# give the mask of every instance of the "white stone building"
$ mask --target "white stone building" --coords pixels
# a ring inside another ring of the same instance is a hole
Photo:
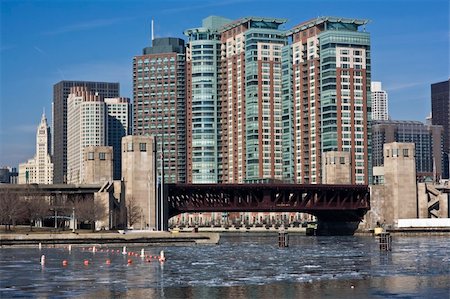
[[[89,90],[83,87],[73,87],[68,97],[67,135],[68,154],[67,157],[68,164],[67,169],[67,183],[82,183],[84,178],[83,171],[83,151],[85,147],[92,146],[102,146],[106,145],[105,128],[106,108],[105,103],[102,97],[89,91]]]
[[[47,120],[44,113],[43,113],[40,124],[39,124],[36,137],[36,155],[25,163],[19,164],[19,178],[18,180],[19,184],[29,184],[33,183],[42,184],[53,184],[53,165],[50,153],[50,129],[47,123]]]
[[[374,81],[375,82],[371,82],[371,89],[372,111],[372,120],[389,120],[388,109],[388,95],[386,91],[382,90],[382,84],[383,83]]]

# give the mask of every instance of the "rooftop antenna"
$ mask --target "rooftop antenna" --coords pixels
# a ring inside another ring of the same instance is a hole
[[[151,46],[153,46],[154,34],[154,20],[152,17],[151,24]]]

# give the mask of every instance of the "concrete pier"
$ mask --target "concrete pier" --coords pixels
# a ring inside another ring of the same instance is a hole
[[[220,237],[218,233],[182,233],[160,232],[154,232],[136,231],[138,232],[114,233],[110,232],[106,233],[47,233],[25,234],[0,234],[0,247],[6,246],[23,245],[33,245],[38,246],[39,242],[43,245],[72,244],[121,244],[134,243],[150,245],[186,245],[209,244],[213,245],[218,244]]]

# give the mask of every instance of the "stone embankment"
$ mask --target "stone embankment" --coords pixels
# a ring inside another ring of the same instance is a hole
[[[40,243],[47,245],[70,244],[140,244],[160,246],[161,245],[169,245],[176,246],[176,245],[219,244],[220,235],[217,233],[211,233],[167,232],[131,231],[120,233],[111,232],[79,233],[19,233],[6,233],[0,234],[0,247],[9,246],[14,246],[35,245]]]

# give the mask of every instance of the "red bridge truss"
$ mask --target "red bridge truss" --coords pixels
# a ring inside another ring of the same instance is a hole
[[[168,214],[169,218],[178,214],[188,212],[303,212],[311,214],[325,221],[360,221],[365,214],[370,208],[370,191],[368,185],[325,185],[279,184],[270,184],[167,184]]]

